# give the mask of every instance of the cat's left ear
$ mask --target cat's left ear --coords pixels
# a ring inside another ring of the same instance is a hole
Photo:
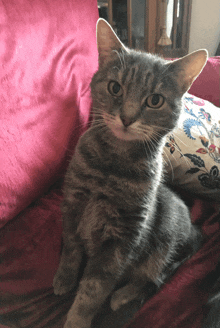
[[[208,54],[207,50],[203,49],[201,49],[172,62],[173,63],[166,64],[169,65],[169,70],[171,70],[176,78],[177,82],[179,85],[183,93],[185,93],[190,87],[193,82],[201,72],[207,61],[208,55]]]
[[[97,20],[96,30],[97,40],[97,44],[99,56],[99,64],[101,65],[113,59],[117,56],[116,52],[125,51],[127,51],[126,47],[123,44],[119,39],[108,22],[101,18]]]

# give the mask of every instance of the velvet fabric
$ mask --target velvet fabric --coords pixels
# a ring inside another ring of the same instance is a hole
[[[0,328],[7,324],[11,327],[49,327],[51,319],[55,327],[61,327],[61,312],[71,304],[67,302],[58,309],[58,304],[62,303],[63,299],[56,298],[51,287],[53,278],[59,262],[61,242],[61,217],[60,213],[61,189],[59,185],[79,137],[88,125],[91,103],[89,83],[98,66],[98,59],[95,28],[98,17],[97,0],[76,0],[0,0],[0,200]],[[53,321],[53,317],[59,317],[59,320]]]
[[[209,58],[208,62],[199,76],[194,82],[189,91],[189,93],[190,93],[196,96],[212,102],[215,106],[220,107],[220,56],[215,56],[217,57],[213,57]]]
[[[194,223],[201,227],[204,235],[204,243],[200,250],[190,259],[183,264],[169,282],[163,286],[159,293],[153,296],[142,308],[136,315],[133,320],[126,328],[200,328],[204,317],[208,314],[208,310],[205,306],[207,302],[211,286],[214,282],[212,273],[216,268],[220,254],[220,205],[212,202],[202,201],[198,199],[192,200],[191,216]],[[187,195],[184,195],[185,200],[187,200]]]
[[[10,327],[19,328],[62,328],[65,321],[65,316],[73,301],[74,296],[72,292],[62,296],[53,295],[52,280],[58,266],[60,255],[62,226],[60,208],[62,179],[69,160],[79,137],[88,125],[91,104],[89,83],[98,66],[98,57],[96,48],[95,29],[98,13],[96,0],[34,0],[0,0],[0,172],[0,328]],[[190,198],[192,219],[201,226],[205,235],[205,241],[201,250],[182,266],[168,284],[142,307],[128,327],[133,328],[151,327],[158,328],[182,327],[199,328],[206,312],[204,306],[208,297],[210,282],[210,275],[215,268],[220,251],[219,214],[219,204]],[[219,95],[215,92],[219,79],[218,72],[220,65],[220,58],[211,58],[210,62],[213,69],[199,76],[195,94],[203,99],[204,88],[208,99],[218,105]]]
[[[79,136],[85,128],[88,122],[90,106],[91,105],[89,85],[91,78],[98,66],[95,27],[98,16],[97,1],[57,0],[37,0],[33,1],[21,0],[0,0],[0,18],[1,22],[0,33],[0,134],[0,227],[13,218],[44,193],[57,179],[64,171],[68,155],[72,152]]]

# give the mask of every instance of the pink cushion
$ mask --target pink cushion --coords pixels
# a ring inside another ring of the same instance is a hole
[[[97,1],[80,0],[38,0],[34,1],[0,0],[0,15],[1,19],[0,40],[0,137],[0,227],[20,212],[36,199],[52,185],[63,172],[67,159],[88,122],[90,106],[91,105],[89,83],[98,66],[97,57],[95,27],[98,18]]]
[[[208,60],[206,65],[201,73],[190,88],[189,93],[190,93],[198,97],[202,98],[211,102],[215,105],[219,107],[220,107],[220,56],[215,56],[217,57],[210,57]]]

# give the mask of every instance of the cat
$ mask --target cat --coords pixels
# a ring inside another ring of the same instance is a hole
[[[59,295],[68,292],[75,286],[83,254],[86,253],[88,260],[73,304],[68,313],[64,328],[89,328],[95,315],[105,300],[112,292],[111,305],[113,310],[134,299],[140,294],[147,282],[151,281],[160,286],[163,273],[182,252],[190,252],[195,232],[190,220],[189,210],[183,201],[163,183],[163,164],[162,155],[166,135],[175,128],[181,111],[181,98],[204,67],[207,59],[207,50],[200,50],[175,61],[169,62],[155,55],[129,49],[123,45],[107,22],[100,18],[97,23],[97,41],[99,56],[99,69],[92,78],[91,89],[93,104],[93,124],[80,138],[66,174],[63,188],[64,198],[62,205],[63,227],[63,237],[64,245],[59,266],[53,282],[54,293]],[[125,286],[112,293],[116,286],[126,276],[129,281]]]

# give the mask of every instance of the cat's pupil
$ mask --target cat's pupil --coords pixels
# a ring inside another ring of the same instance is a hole
[[[108,85],[108,90],[110,94],[114,96],[119,97],[123,94],[123,91],[120,84],[116,81],[110,81]]]
[[[153,106],[155,106],[159,103],[160,99],[160,95],[157,94],[153,95],[153,96],[151,101]]]
[[[114,82],[112,89],[113,93],[116,94],[120,91],[120,87],[121,88],[119,83],[118,82]]]

